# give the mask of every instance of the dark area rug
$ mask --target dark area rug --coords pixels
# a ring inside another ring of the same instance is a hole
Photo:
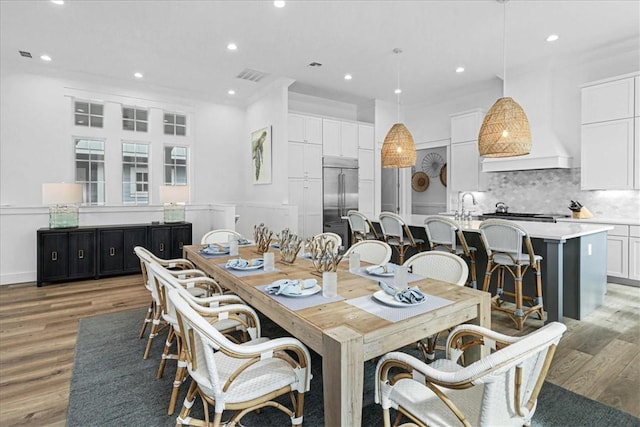
[[[182,387],[174,415],[169,416],[166,412],[175,372],[175,361],[168,361],[163,379],[156,379],[156,373],[166,334],[156,337],[149,359],[142,359],[146,341],[137,338],[145,310],[134,310],[81,320],[76,347],[67,423],[69,427],[82,426],[175,426],[176,417],[180,411],[189,380]],[[640,426],[640,420],[624,412],[584,397],[549,383],[544,383],[532,425],[540,427],[593,426]],[[312,351],[312,372],[314,376],[310,392],[305,396],[304,426],[324,426],[322,394],[322,373],[321,358]],[[382,426],[382,415],[380,407],[373,402],[373,378],[376,364],[366,361],[365,370],[363,412],[363,426]],[[279,411],[268,407],[259,414],[249,414],[242,419],[244,426],[281,426],[290,425],[289,419]],[[273,337],[287,335],[278,326],[263,317],[263,335]],[[199,417],[203,414],[197,398],[192,415]]]

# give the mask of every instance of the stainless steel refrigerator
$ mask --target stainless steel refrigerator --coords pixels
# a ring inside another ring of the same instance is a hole
[[[353,158],[331,157],[323,157],[323,189],[324,193],[323,202],[323,230],[326,232],[334,232],[342,237],[344,247],[348,246],[349,242],[348,224],[344,218],[349,210],[358,210],[358,160]]]

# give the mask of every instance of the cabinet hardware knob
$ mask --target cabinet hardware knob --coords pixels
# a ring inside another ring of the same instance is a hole
[[[160,243],[160,251],[163,252],[164,250],[164,243]]]
[[[81,248],[78,252],[78,258],[80,259],[84,259],[84,252]]]
[[[111,256],[115,256],[115,249],[116,248],[112,247],[109,250],[109,255]]]
[[[52,261],[56,261],[58,260],[58,256],[57,251],[52,251],[51,254],[51,259]]]
[[[179,249],[183,249],[183,242],[179,242]]]

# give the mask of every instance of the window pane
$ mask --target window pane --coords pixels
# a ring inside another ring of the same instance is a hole
[[[187,183],[187,177],[186,166],[184,167],[180,166],[176,166],[175,171],[176,169],[175,184],[178,185],[186,185]]]
[[[132,120],[123,120],[123,130],[125,130],[134,131],[135,129],[134,121]]]
[[[90,183],[89,186],[90,190],[89,191],[90,195],[89,193],[90,198],[89,199],[90,203],[95,204],[97,204],[98,200],[98,184],[96,183]]]
[[[167,124],[174,124],[175,122],[175,116],[172,114],[166,114],[165,112],[164,117],[164,123]]]
[[[186,128],[181,126],[176,126],[175,130],[175,134],[181,136],[185,136],[186,134]]]
[[[88,115],[79,114],[75,114],[75,124],[81,126],[88,126]]]
[[[135,119],[134,113],[134,109],[133,108],[129,108],[123,107],[122,111],[123,119],[131,119],[131,120]]]
[[[91,116],[90,119],[90,125],[91,127],[95,127],[102,128],[103,126],[103,118],[101,117],[97,117]]]
[[[175,118],[175,123],[179,125],[186,125],[186,116],[182,115],[176,115]]]
[[[88,103],[84,102],[75,102],[75,112],[87,114],[89,113],[89,108]]]
[[[143,121],[147,121],[148,119],[148,114],[147,110],[141,110],[137,109],[136,112],[136,120]]]
[[[147,132],[147,126],[148,126],[146,122],[141,122],[137,121],[136,124],[136,130],[140,132]]]
[[[81,181],[83,182],[88,181],[89,171],[89,163],[87,162],[76,162],[76,181]]]
[[[90,106],[90,111],[89,111],[91,115],[97,115],[102,116],[103,114],[103,106],[104,105],[91,103]]]
[[[164,127],[164,134],[171,135],[175,134],[174,133],[174,126],[172,125],[165,124]]]
[[[173,172],[173,167],[169,166],[165,166],[165,181],[164,179],[165,184],[173,184],[172,176]]]

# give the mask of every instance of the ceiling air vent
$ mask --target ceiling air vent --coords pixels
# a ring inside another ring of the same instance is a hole
[[[19,53],[22,57],[31,58],[32,58],[32,56],[30,52],[26,51],[24,51],[20,50]]]
[[[236,77],[240,79],[247,80],[254,82],[258,82],[268,75],[268,74],[260,71],[249,69],[243,69]]]

